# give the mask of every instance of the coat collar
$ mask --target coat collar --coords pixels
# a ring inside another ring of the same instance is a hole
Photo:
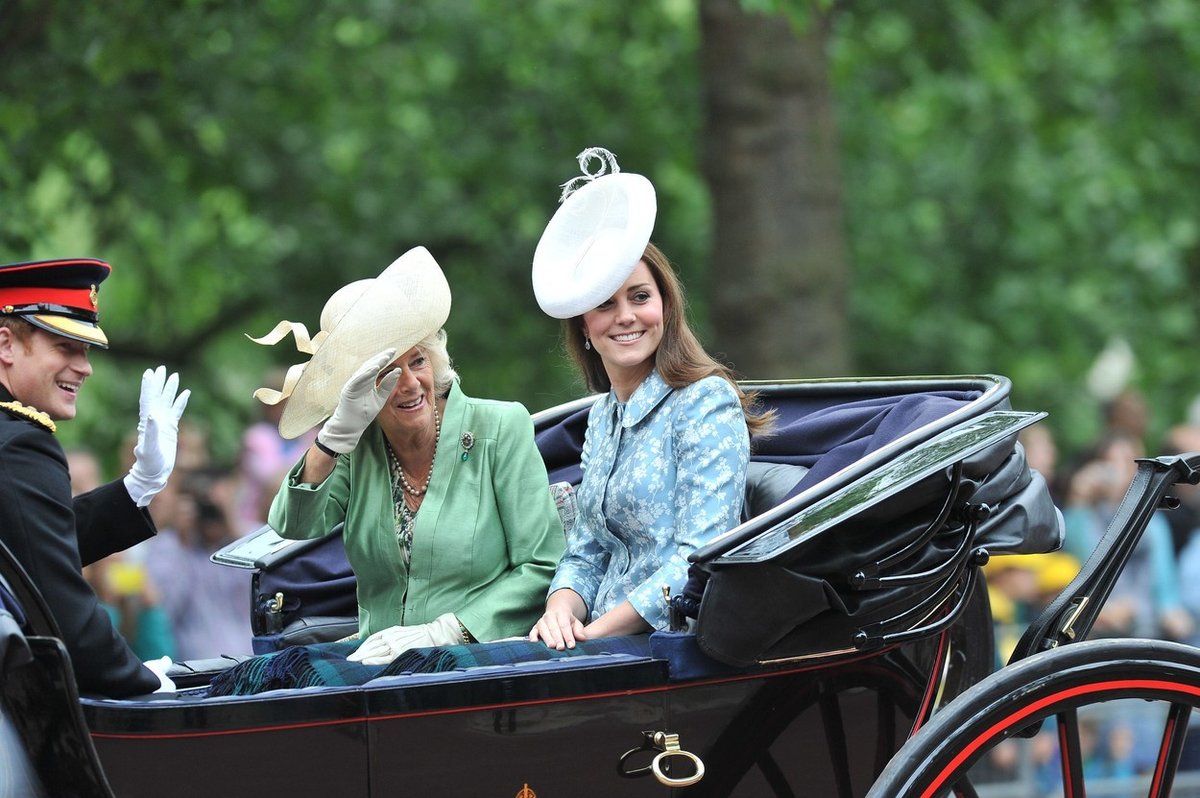
[[[655,368],[650,373],[635,390],[627,402],[623,405],[617,400],[615,392],[611,390],[609,396],[616,409],[617,423],[626,428],[632,427],[644,420],[673,390],[661,377]]]

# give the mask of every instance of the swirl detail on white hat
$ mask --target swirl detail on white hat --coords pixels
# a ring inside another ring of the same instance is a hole
[[[607,300],[618,290],[635,268],[649,242],[656,215],[656,197],[653,185],[645,176],[621,172],[614,155],[606,149],[591,146],[576,156],[583,174],[562,184],[561,204],[542,234],[533,257],[532,280],[535,296],[541,309],[550,316],[564,319],[578,316]],[[589,170],[588,165],[594,159],[600,163],[595,170]]]

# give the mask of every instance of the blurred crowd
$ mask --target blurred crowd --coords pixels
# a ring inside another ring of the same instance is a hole
[[[165,488],[148,507],[159,532],[154,538],[86,567],[85,574],[121,632],[142,660],[168,656],[177,661],[252,654],[250,614],[251,571],[211,563],[210,556],[225,545],[261,527],[284,475],[312,442],[313,433],[288,441],[279,436],[277,423],[282,406],[263,407],[263,417],[244,430],[235,464],[223,465],[214,461],[205,435],[185,418],[180,425],[177,464]],[[80,447],[66,450],[74,494],[89,490],[112,478],[103,473],[100,454]],[[126,472],[132,459],[133,437],[122,448],[124,458],[117,473]]]
[[[1052,429],[1045,420],[1023,431],[1020,437],[1029,465],[1045,478],[1065,521],[1065,543],[1060,551],[1048,554],[994,557],[984,568],[996,627],[997,667],[1005,664],[1028,623],[1072,580],[1106,530],[1135,475],[1137,458],[1200,451],[1200,418],[1187,418],[1168,428],[1159,441],[1149,440],[1152,417],[1143,396],[1127,389],[1103,405],[1101,433],[1078,457],[1066,462],[1061,456]],[[1200,646],[1200,488],[1178,484],[1171,493],[1180,501],[1176,509],[1158,511],[1150,522],[1092,629],[1090,637],[1130,637],[1164,639]],[[1118,778],[1151,772],[1158,746],[1138,744],[1137,726],[1146,720],[1131,714],[1100,714],[1083,722],[1086,772]],[[1047,784],[1057,784],[1057,742],[1052,731],[1043,730],[1032,745],[1033,755],[1047,775]],[[996,748],[997,767],[1015,767],[1017,763],[1000,761],[1017,748]],[[1200,751],[1195,751],[1184,767],[1200,768]]]

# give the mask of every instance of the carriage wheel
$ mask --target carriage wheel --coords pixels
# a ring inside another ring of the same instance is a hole
[[[945,706],[895,754],[872,787],[867,798],[930,798],[947,795],[974,796],[979,779],[986,779],[1002,751],[1023,736],[1041,735],[1040,751],[1049,755],[1038,773],[1056,780],[1054,788],[1040,787],[1048,794],[1082,796],[1095,778],[1113,779],[1112,772],[1091,766],[1089,743],[1098,727],[1135,718],[1141,746],[1147,750],[1145,767],[1122,776],[1143,786],[1138,794],[1159,798],[1169,797],[1184,750],[1192,708],[1200,707],[1200,649],[1163,641],[1132,639],[1110,639],[1078,643],[1043,652],[999,670]]]

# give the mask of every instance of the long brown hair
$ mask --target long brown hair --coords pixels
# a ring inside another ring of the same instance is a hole
[[[756,393],[743,391],[737,383],[735,375],[729,367],[715,359],[706,352],[687,322],[685,297],[683,287],[668,259],[655,244],[648,243],[641,260],[648,266],[662,297],[663,311],[663,334],[655,355],[655,367],[666,384],[673,388],[682,388],[711,375],[721,376],[732,385],[740,400],[751,435],[762,436],[769,435],[777,413],[773,410],[762,410]],[[563,329],[567,352],[581,372],[590,391],[604,392],[611,390],[611,383],[598,351],[585,348],[582,315],[564,321]]]

